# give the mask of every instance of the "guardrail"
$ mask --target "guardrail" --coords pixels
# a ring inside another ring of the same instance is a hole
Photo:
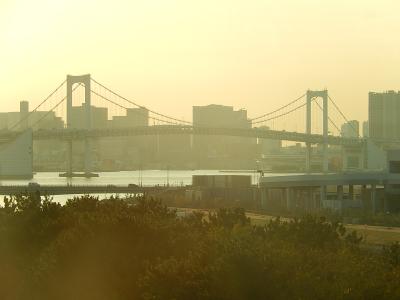
[[[97,129],[41,129],[33,132],[33,138],[36,140],[59,139],[68,140],[82,140],[88,138],[113,137],[154,135],[173,134],[220,135],[243,137],[273,139],[300,142],[308,142],[314,144],[324,143],[325,141],[333,145],[361,146],[365,143],[365,139],[353,138],[346,138],[338,136],[328,136],[326,140],[322,135],[316,134],[310,134],[295,132],[273,130],[269,130],[258,128],[216,128],[208,127],[176,126],[168,125],[156,126],[147,126],[127,128]],[[5,140],[15,138],[20,132],[2,131],[0,134],[0,140]]]
[[[24,193],[31,193],[38,192],[41,194],[53,195],[72,194],[91,194],[96,193],[103,194],[101,193],[122,194],[136,194],[150,192],[172,191],[176,191],[184,189],[184,187],[153,186],[125,186],[103,185],[6,185],[2,185],[0,188],[0,195],[12,195]]]

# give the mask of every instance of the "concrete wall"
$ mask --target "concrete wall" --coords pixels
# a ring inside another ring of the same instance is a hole
[[[32,136],[32,130],[27,130],[20,135],[15,139],[9,142],[0,145],[0,177],[5,178],[33,178],[33,169]]]

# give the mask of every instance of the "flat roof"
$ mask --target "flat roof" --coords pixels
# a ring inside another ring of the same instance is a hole
[[[310,187],[328,185],[363,185],[374,184],[378,185],[393,184],[400,184],[400,174],[396,174],[383,172],[361,172],[359,173],[331,173],[325,174],[321,173],[288,175],[268,176],[261,177],[259,181],[260,187],[282,188],[285,187]]]

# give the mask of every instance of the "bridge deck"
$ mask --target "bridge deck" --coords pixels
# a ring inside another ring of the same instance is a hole
[[[307,142],[315,144],[324,143],[325,141],[324,136],[317,134],[309,134],[293,132],[270,130],[255,128],[241,129],[243,128],[217,128],[203,127],[181,126],[153,126],[126,128],[110,129],[93,129],[89,130],[81,129],[67,129],[39,130],[34,132],[32,137],[36,140],[58,139],[71,140],[81,140],[87,138],[116,137],[131,136],[162,135],[178,135],[182,134],[205,135],[220,135],[242,137],[282,140],[301,142]],[[335,136],[328,136],[327,141],[329,144],[334,145],[361,146],[365,141],[357,138],[346,138]],[[8,138],[3,132],[0,138]],[[11,137],[15,133],[8,133],[8,137]]]

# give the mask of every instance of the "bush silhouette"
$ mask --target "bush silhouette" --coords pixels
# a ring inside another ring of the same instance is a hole
[[[70,200],[63,206],[34,194],[6,198],[0,210],[0,299],[293,299],[353,299],[400,298],[400,289],[398,284],[400,277],[398,244],[386,249],[380,254],[370,253],[359,249],[361,239],[354,233],[349,233],[338,223],[331,223],[322,218],[307,216],[284,223],[278,218],[263,227],[251,225],[243,209],[221,209],[208,215],[196,212],[186,217],[178,217],[175,211],[167,208],[159,200],[128,197],[122,199],[115,197],[105,200],[89,196],[77,197]]]

